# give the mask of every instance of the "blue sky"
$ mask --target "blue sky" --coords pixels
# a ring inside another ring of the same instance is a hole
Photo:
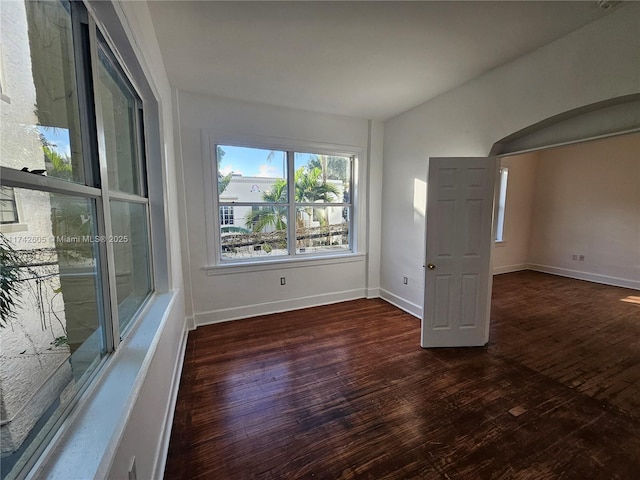
[[[225,153],[220,165],[220,172],[225,175],[231,172],[245,176],[268,177],[282,177],[283,173],[283,166],[286,161],[285,152],[275,151],[271,160],[269,157],[271,150],[241,147],[227,146],[220,146]]]
[[[43,126],[36,126],[37,130],[42,134],[48,143],[51,144],[51,148],[63,157],[70,157],[71,153],[69,133],[69,129]]]
[[[275,153],[270,160],[269,156],[272,150],[230,146],[221,146],[225,154],[220,165],[221,174],[225,175],[231,172],[244,176],[267,177],[277,177],[284,178],[283,171],[286,171],[286,153],[282,151],[272,151]],[[296,154],[296,168],[306,164],[312,155],[308,154]]]

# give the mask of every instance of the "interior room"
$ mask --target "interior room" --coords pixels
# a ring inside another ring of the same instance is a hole
[[[502,158],[501,166],[508,168],[508,182],[503,241],[495,244],[494,273],[504,273],[525,268],[585,280],[637,289],[638,285],[631,280],[635,278],[633,260],[637,252],[638,224],[638,192],[636,187],[637,153],[640,147],[638,133],[613,137],[535,151]],[[592,252],[594,259],[590,262],[590,255],[581,250]]]
[[[353,2],[20,0],[0,3],[0,245],[3,260],[0,333],[1,479],[44,478],[479,478],[631,478],[640,468],[639,350],[640,289],[640,4],[605,0],[578,2]]]

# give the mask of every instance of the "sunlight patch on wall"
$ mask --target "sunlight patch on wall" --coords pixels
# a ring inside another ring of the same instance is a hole
[[[427,190],[427,185],[425,181],[416,178],[414,181],[414,198],[413,202],[414,210],[414,218],[416,214],[423,218],[426,216],[426,204],[427,198],[426,194]]]

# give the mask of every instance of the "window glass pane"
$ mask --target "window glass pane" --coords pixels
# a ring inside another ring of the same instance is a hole
[[[3,93],[11,102],[2,101],[0,156],[3,166],[37,173],[75,182],[84,183],[83,159],[71,16],[69,2],[53,1],[30,1],[26,2],[3,2],[0,18],[0,44],[4,45],[3,72],[6,82]]]
[[[350,249],[349,242],[349,225],[350,207],[300,207],[296,208],[296,253],[313,253],[331,251],[341,252]]]
[[[228,225],[233,226],[235,222],[234,215],[234,206],[221,206],[220,209],[220,226],[226,226]]]
[[[98,86],[97,94],[101,107],[109,187],[110,189],[134,194],[141,194],[138,152],[138,139],[136,121],[137,115],[136,98],[124,77],[113,63],[101,45],[99,49]]]
[[[146,205],[119,201],[111,201],[112,226],[113,236],[107,240],[113,244],[115,260],[115,269],[119,320],[121,332],[125,329],[150,293],[152,288],[150,266],[150,254]]]
[[[334,156],[304,153],[295,153],[295,202],[300,203],[349,203],[349,191],[351,168],[351,158],[343,156]]]
[[[262,149],[230,146],[217,146],[216,154],[218,165],[218,188],[220,202],[277,203],[287,202],[287,159],[286,152]]]
[[[12,187],[1,186],[0,189],[0,224],[8,224],[19,222],[14,190]]]
[[[2,466],[2,479],[13,470],[19,470],[91,372],[95,369],[104,351],[101,324],[100,281],[96,237],[96,218],[94,201],[86,198],[15,188],[15,194],[20,200],[25,214],[21,221],[29,227],[26,231],[0,234],[1,275],[0,330],[0,383]]]
[[[235,259],[259,257],[287,255],[287,216],[288,208],[284,206],[233,206],[233,224],[221,225],[221,254],[223,259]],[[225,207],[220,207],[220,216],[223,217]]]
[[[504,225],[505,215],[506,199],[508,176],[508,167],[503,167],[500,169],[499,184],[498,209],[496,227],[496,241],[504,241]]]

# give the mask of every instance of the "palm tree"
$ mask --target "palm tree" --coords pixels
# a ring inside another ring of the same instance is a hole
[[[318,168],[308,168],[302,167],[295,171],[295,201],[299,203],[314,203],[319,201],[328,202],[339,197],[339,191],[335,185],[321,181],[322,170]],[[246,216],[245,226],[255,232],[259,232],[270,225],[277,230],[286,229],[286,222],[287,208],[278,206],[266,206],[254,209]],[[271,190],[264,192],[261,197],[266,203],[287,203],[287,183],[285,179],[277,179]]]
[[[328,202],[339,197],[339,192],[335,185],[326,182],[326,179],[322,178],[323,172],[321,168],[315,167],[308,168],[310,167],[300,167],[295,173],[295,201],[299,203],[314,203],[320,200],[324,202]]]
[[[287,210],[286,206],[273,206],[269,205],[255,208],[245,217],[245,227],[255,232],[260,232],[271,226],[277,231],[286,230],[286,220]],[[272,203],[287,203],[287,183],[285,179],[277,179],[271,190],[263,192],[262,198],[265,202]]]
[[[323,169],[323,180],[340,180],[343,184],[347,185],[350,172],[349,164],[350,160],[349,157],[340,156],[316,155],[309,160],[308,167],[311,168],[315,167]]]
[[[330,202],[339,197],[339,192],[335,185],[326,182],[326,180],[323,176],[323,170],[317,167],[310,168],[307,166],[298,169],[295,173],[295,181],[296,201],[300,203],[315,203],[319,201],[326,202]],[[305,227],[305,223],[302,212],[304,211],[309,219],[313,217],[313,207],[308,206],[298,211],[297,220],[297,225],[301,231]],[[321,224],[326,224],[327,220],[325,215],[321,214],[320,220]],[[330,229],[327,241],[330,243]],[[324,212],[324,210],[319,210],[319,212]]]

